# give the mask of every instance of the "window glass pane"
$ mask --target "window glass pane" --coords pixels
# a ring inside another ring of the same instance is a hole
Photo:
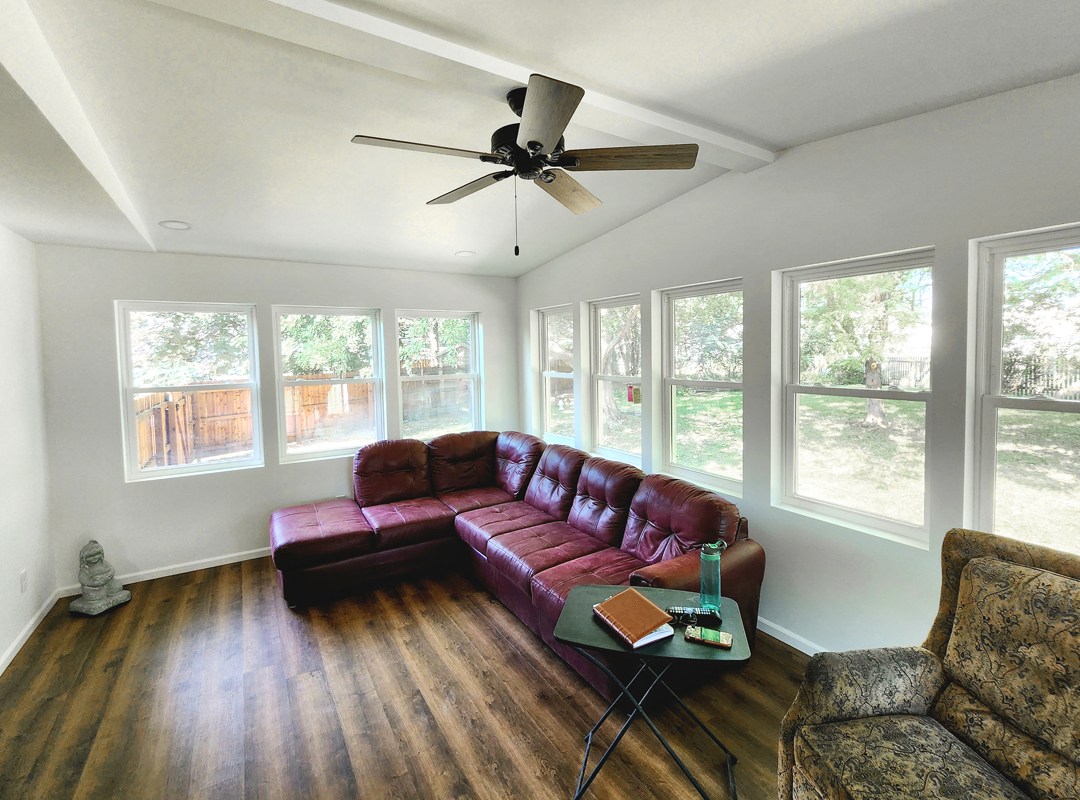
[[[804,497],[916,525],[923,525],[925,471],[925,404],[917,401],[884,401],[845,397],[799,394],[797,398],[796,462],[795,493]],[[887,421],[880,425],[880,415]]]
[[[284,391],[284,410],[286,421],[287,454],[296,454],[329,450],[358,448],[377,439],[377,427],[375,385],[368,383],[348,383],[350,384],[286,385]]]
[[[931,269],[921,268],[799,283],[800,357],[800,383],[837,386],[888,387],[925,390],[930,388],[931,311]]]
[[[642,450],[641,399],[640,385],[618,383],[604,380],[597,381],[599,415],[599,436],[598,445],[628,453],[640,455]]]
[[[572,379],[547,377],[545,381],[546,391],[546,417],[545,431],[573,438],[574,434],[574,409],[575,405],[574,390],[574,384]]]
[[[410,376],[442,375],[475,372],[472,362],[472,320],[468,318],[452,317],[399,317],[398,322],[399,348],[401,375]]]
[[[373,377],[372,332],[372,317],[365,315],[344,315],[284,314],[279,317],[281,341],[282,372],[286,380]]]
[[[705,296],[677,298],[673,300],[675,378],[682,379],[742,382],[742,292],[730,292]]]
[[[742,428],[742,392],[681,386],[674,386],[672,399],[673,423],[672,464],[736,480],[742,480],[743,441]]]
[[[1065,399],[1080,399],[1080,248],[1005,258],[1002,317],[1002,394],[1014,396],[1045,395]]]
[[[545,360],[545,371],[568,373],[573,373],[574,328],[572,314],[568,312],[552,313],[544,313],[546,337],[544,356]]]
[[[599,361],[597,374],[627,377],[640,376],[641,346],[640,304],[599,309],[600,345]]]
[[[135,393],[136,431],[139,469],[149,470],[168,466],[226,461],[251,457],[253,453],[251,389],[224,389],[189,392]]]
[[[445,433],[469,431],[473,429],[473,379],[464,378],[456,380],[402,381],[403,433],[405,437],[426,440]]]
[[[130,311],[129,318],[133,386],[141,387],[164,386],[180,386],[198,383],[230,383],[251,381],[248,328],[248,314],[243,312],[210,313],[165,311]]]
[[[999,409],[997,413],[997,439],[994,524],[996,533],[1080,554],[1080,533],[1076,521],[1080,516],[1080,414],[1012,409]]]

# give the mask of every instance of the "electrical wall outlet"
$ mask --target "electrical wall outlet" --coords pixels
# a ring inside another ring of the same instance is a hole
[[[28,586],[28,571],[24,569],[20,573],[20,593],[26,593]]]

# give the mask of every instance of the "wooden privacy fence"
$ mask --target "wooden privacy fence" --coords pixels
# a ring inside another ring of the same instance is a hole
[[[285,391],[286,421],[286,434],[288,442],[299,444],[321,438],[329,422],[341,422],[341,428],[347,431],[362,429],[375,430],[375,385],[371,383],[351,383],[347,384],[314,385],[288,384]]]
[[[251,450],[253,441],[250,389],[187,392],[147,393],[136,397],[136,424],[140,465],[147,467],[195,463]]]

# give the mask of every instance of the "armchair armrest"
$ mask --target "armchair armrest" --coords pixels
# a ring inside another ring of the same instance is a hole
[[[945,681],[942,661],[933,653],[921,647],[907,647],[820,653],[811,659],[797,697],[781,722],[780,733],[778,779],[780,800],[791,800],[794,738],[800,727],[852,719],[893,714],[926,715]]]

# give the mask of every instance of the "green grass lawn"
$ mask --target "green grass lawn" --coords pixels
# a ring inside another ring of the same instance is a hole
[[[672,461],[675,465],[737,480],[742,479],[743,442],[742,419],[742,392],[678,386],[675,390],[673,406],[674,412],[674,436]]]

